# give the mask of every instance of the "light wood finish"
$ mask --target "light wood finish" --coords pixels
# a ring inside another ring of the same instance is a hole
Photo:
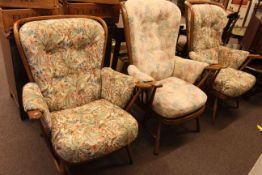
[[[121,0],[69,0],[67,1],[74,2],[89,2],[90,4],[90,2],[94,3],[103,4],[119,4]]]
[[[15,22],[16,21],[20,19],[29,17],[38,16],[57,15],[59,15],[63,13],[63,9],[61,5],[53,9],[8,9],[0,8],[0,26],[5,33],[8,34],[10,29],[12,29]]]
[[[142,124],[147,120],[148,115],[154,116],[154,118],[156,118],[158,122],[155,132],[152,132],[146,128],[153,137],[155,139],[154,154],[158,155],[159,153],[160,144],[161,128],[162,125],[178,125],[190,120],[199,118],[204,111],[205,109],[205,105],[196,111],[188,115],[183,116],[172,119],[163,117],[156,113],[152,110],[152,105],[157,88],[161,88],[163,86],[160,84],[155,84],[155,82],[148,82],[146,83],[140,83],[139,86],[144,88],[140,97],[141,97],[138,104],[146,110],[146,111]],[[124,2],[121,3],[121,8],[124,27],[126,42],[127,47],[129,64],[133,64],[132,51],[130,36],[130,30],[128,20],[128,15]],[[199,87],[204,85],[204,84],[211,72],[208,69],[206,70],[208,75],[204,76],[203,75],[203,79],[199,80],[200,81],[195,83],[199,85]],[[196,125],[196,130],[200,130],[200,127],[199,120],[197,120]],[[211,68],[209,69],[213,69],[215,68]]]
[[[64,10],[65,14],[72,15],[87,15],[98,16],[102,18],[112,18],[115,23],[117,23],[119,20],[120,13],[119,4],[99,4],[93,3],[87,2],[89,3],[85,3],[73,2],[75,3],[69,2],[64,2]]]
[[[106,24],[101,18],[92,16],[80,15],[62,15],[58,16],[48,16],[34,17],[21,19],[17,21],[14,25],[14,33],[15,39],[21,59],[26,70],[29,81],[34,82],[34,78],[33,77],[24,52],[20,41],[19,32],[20,27],[25,23],[33,21],[45,20],[50,19],[54,19],[75,18],[86,18],[95,20],[100,23],[103,27],[105,31],[105,38],[107,38],[107,26]],[[77,163],[68,162],[59,156],[55,151],[52,144],[51,139],[51,132],[44,120],[42,116],[42,113],[38,110],[34,110],[27,112],[27,113],[30,119],[33,119],[40,118],[41,127],[43,132],[43,135],[49,148],[51,153],[52,153],[56,166],[58,170],[61,175],[69,174],[67,166],[87,163],[88,161]],[[141,90],[141,88],[136,86],[135,91],[136,89],[135,94],[131,99],[127,105],[126,110],[130,110],[132,105],[136,100]],[[131,162],[133,161],[131,156],[130,145],[127,145],[126,150],[127,148],[129,160]],[[106,43],[105,43],[104,47],[103,56],[105,55]],[[104,66],[103,62],[105,58],[103,58],[103,60],[101,64],[101,68]]]
[[[0,7],[4,7],[21,8],[33,8],[48,9],[52,9],[57,7],[59,3],[58,0],[1,0],[0,3]]]

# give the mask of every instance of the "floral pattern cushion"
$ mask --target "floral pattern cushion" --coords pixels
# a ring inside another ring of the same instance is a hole
[[[150,76],[156,80],[160,80],[171,76],[173,72],[174,66],[174,61],[173,56],[175,55],[177,38],[180,24],[181,14],[179,9],[174,3],[164,0],[128,0],[125,4],[128,16],[128,22],[130,30],[130,39],[131,43],[133,64],[142,72]]]
[[[128,69],[128,74],[136,79],[136,81],[141,82],[147,82],[154,81],[154,78],[140,71],[137,67],[133,65],[129,65],[127,71]]]
[[[253,87],[256,81],[256,78],[252,75],[242,71],[237,70],[230,68],[225,68],[221,70],[217,76],[214,82],[213,87],[215,90],[221,93],[231,97],[235,97],[239,96],[243,94],[249,90]]]
[[[214,48],[220,46],[222,33],[224,28],[227,23],[227,15],[226,11],[222,8],[216,5],[202,4],[195,4],[192,6],[192,10],[194,14],[194,18],[193,29],[193,36],[191,36],[192,44],[192,50],[194,51],[198,51],[200,50]]]
[[[83,18],[68,18],[64,19],[54,19],[29,22],[23,25],[20,29],[20,39],[32,73],[35,81],[38,85],[48,106],[50,111],[55,111],[80,106],[89,102],[99,99],[101,95],[101,79],[100,72],[103,54],[105,39],[105,32],[102,26],[95,20]]]
[[[181,57],[175,57],[175,65],[173,75],[174,76],[183,80],[190,83],[194,84],[201,76],[204,70],[208,65],[207,63],[204,63],[192,60],[180,58]]]
[[[210,64],[218,64],[218,57],[219,47],[215,47],[217,48],[205,49],[206,50],[193,51],[189,52],[189,57],[193,60],[203,62]]]
[[[27,83],[23,88],[23,93],[22,97],[24,110],[27,112],[31,110],[38,110],[42,112],[44,120],[47,125],[47,126],[50,130],[51,126],[52,126],[50,113],[47,105],[43,97],[37,84],[35,83]]]
[[[244,62],[247,58],[249,54],[249,52],[241,50],[237,50],[222,46],[220,46],[219,49],[219,53],[218,60],[219,64],[226,67],[230,67],[235,69],[239,69],[240,67]]]
[[[197,87],[193,85],[192,84],[182,80],[175,77],[171,77],[160,81],[157,81],[163,85],[163,87],[157,89],[153,103],[153,110],[157,113],[164,117],[169,118],[174,118],[183,116],[187,114],[189,114],[199,109],[205,105],[207,98],[206,94],[201,90]]]
[[[52,143],[57,154],[66,161],[76,163],[89,160],[108,154],[125,146],[133,141],[137,137],[138,131],[138,125],[136,120],[128,113],[115,105],[104,99],[100,99],[89,103],[80,107],[54,112],[51,113],[52,121]]]
[[[115,71],[110,68],[103,68],[101,72],[102,80],[102,90],[101,97],[122,108],[124,108],[129,101],[131,97],[134,88],[136,84],[136,83],[133,77],[120,73]]]

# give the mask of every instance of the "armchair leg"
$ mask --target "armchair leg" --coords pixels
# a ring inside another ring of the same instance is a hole
[[[133,164],[133,160],[132,155],[130,144],[129,144],[125,147],[128,154],[129,162],[129,164]]]
[[[66,175],[66,172],[65,167],[62,163],[61,161],[56,161],[58,160],[54,159],[55,164],[57,169],[59,173],[59,175]]]
[[[239,107],[239,98],[237,96],[236,101],[236,109],[240,108]]]
[[[156,130],[155,146],[154,150],[154,154],[157,155],[159,154],[160,138],[161,126],[161,122],[159,119]]]
[[[197,117],[196,120],[196,132],[200,132],[200,126],[199,117]]]
[[[215,99],[213,109],[212,122],[213,126],[215,123],[217,111],[218,102],[218,98],[216,96]]]

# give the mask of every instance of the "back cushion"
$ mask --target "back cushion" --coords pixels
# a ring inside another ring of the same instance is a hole
[[[101,79],[100,72],[103,56],[103,52],[105,40],[105,32],[102,26],[95,20],[82,18],[69,18],[65,19],[58,19],[35,21],[24,24],[20,29],[20,37],[21,43],[35,81],[38,85],[49,107],[49,111],[54,111],[79,106],[100,98],[101,90]]]
[[[223,30],[227,22],[227,15],[224,9],[216,5],[202,4],[196,4],[192,6],[192,10],[194,14],[194,21],[192,29],[193,30],[192,43],[192,50],[195,51],[217,47],[222,44],[221,43],[221,38]]]
[[[176,44],[179,28],[181,15],[180,11],[176,5],[171,2],[164,0],[128,0],[125,4],[128,15],[128,21],[130,29],[130,37],[131,43],[133,64],[139,68],[139,70],[149,75],[155,79],[160,80],[168,77],[172,75],[173,70],[174,66],[174,57],[176,49]]]

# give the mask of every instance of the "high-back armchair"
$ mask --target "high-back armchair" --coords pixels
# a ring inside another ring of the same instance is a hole
[[[79,16],[53,16],[49,17],[41,17],[22,19],[15,23],[14,28],[15,39],[23,62],[29,78],[30,82],[23,87],[23,101],[24,109],[28,114],[30,119],[39,119],[44,129],[44,134],[49,144],[51,150],[61,173],[64,173],[65,166],[72,164],[77,164],[95,159],[108,154],[121,148],[126,147],[131,161],[129,146],[137,136],[138,128],[137,122],[128,112],[138,93],[134,96],[132,96],[135,89],[136,83],[132,77],[116,72],[109,68],[102,68],[104,58],[107,35],[107,27],[103,20],[97,17]]]
[[[214,81],[211,85],[211,92],[215,95],[215,99],[213,109],[213,124],[215,121],[218,102],[218,99],[227,99],[234,98],[238,97],[246,92],[252,88],[255,83],[255,77],[252,75],[245,72],[241,71],[248,63],[252,57],[252,56],[249,57],[248,51],[236,50],[223,46],[222,45],[222,40],[221,42],[223,30],[227,23],[227,15],[225,10],[223,6],[219,4],[214,3],[205,1],[186,1],[186,19],[188,40],[189,56],[192,60],[196,60],[210,64],[215,64],[221,69],[217,75],[214,79]],[[238,100],[237,105],[238,107]]]
[[[152,112],[157,116],[158,122],[155,135],[155,146],[154,153],[158,155],[159,149],[161,124],[179,124],[191,119],[196,119],[197,127],[199,131],[199,116],[204,110],[207,97],[203,91],[195,85],[201,78],[202,73],[208,64],[182,58],[175,56],[177,39],[180,23],[181,14],[179,9],[174,3],[164,0],[129,0],[122,4],[122,11],[128,51],[128,55],[130,64],[128,68],[128,74],[134,77],[139,81],[152,86],[153,92],[151,96],[147,98],[148,114]]]

